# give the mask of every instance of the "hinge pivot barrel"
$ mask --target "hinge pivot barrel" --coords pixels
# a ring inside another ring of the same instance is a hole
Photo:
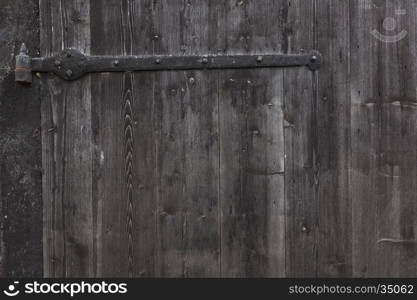
[[[28,55],[28,51],[24,42],[21,46],[19,54],[16,57],[15,77],[15,81],[18,82],[27,83],[31,83],[32,81],[31,57]]]

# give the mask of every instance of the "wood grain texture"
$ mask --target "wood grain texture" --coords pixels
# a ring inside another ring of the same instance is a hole
[[[193,71],[195,72],[185,72],[186,83],[185,88],[186,119],[185,130],[186,141],[185,148],[186,200],[187,205],[186,234],[185,276],[192,277],[218,277],[220,273],[220,231],[219,216],[220,212],[219,203],[219,118],[218,72]],[[215,51],[216,44],[212,40],[215,35],[217,19],[210,1],[182,1],[180,25],[181,23],[180,40],[184,43],[180,53],[186,55],[199,55]]]
[[[134,136],[135,143],[134,152],[137,158],[135,162],[136,185],[138,190],[137,203],[133,210],[134,226],[134,271],[132,275],[142,277],[154,277],[157,270],[156,260],[157,232],[157,179],[156,175],[157,157],[156,149],[157,141],[157,135],[156,120],[158,115],[154,99],[155,81],[155,72],[140,72],[133,75],[134,80],[133,93],[137,99],[134,109],[134,127],[135,131]],[[155,39],[153,15],[153,1],[147,0],[145,1],[133,1],[128,8],[132,28],[131,30],[132,38],[131,47],[134,54],[154,54]]]
[[[415,238],[416,226],[415,216],[416,210],[416,128],[416,64],[415,60],[416,42],[416,3],[412,1],[363,1],[351,2],[351,93],[352,143],[351,182],[350,186],[352,198],[353,212],[353,276],[365,276],[407,277],[416,275],[416,242]],[[387,36],[393,36],[403,30],[408,33],[404,38],[394,43],[385,42],[376,38],[371,33],[374,29]],[[396,31],[389,31],[383,24],[387,17],[392,17],[396,22]],[[403,9],[405,13],[398,13],[398,9]]]
[[[43,161],[44,170],[43,183],[44,217],[44,273],[46,277],[64,276],[68,277],[77,276],[93,276],[93,203],[92,190],[93,178],[92,167],[93,157],[92,140],[90,79],[88,76],[78,81],[69,83],[61,81],[53,76],[43,76],[42,119]],[[89,1],[84,0],[68,1],[40,1],[41,31],[41,55],[51,55],[67,47],[74,47],[88,54],[90,53],[90,34]]]
[[[187,220],[186,179],[185,160],[187,155],[185,151],[186,137],[187,105],[184,92],[180,91],[186,87],[186,79],[183,73],[173,72],[164,72],[156,75],[155,80],[154,94],[157,113],[155,120],[155,127],[157,128],[158,140],[156,147],[157,162],[156,166],[157,188],[157,221],[156,275],[163,277],[182,277],[186,275],[185,261],[187,236]],[[155,54],[179,53],[181,45],[180,35],[181,29],[181,13],[182,1],[178,0],[167,2],[154,2],[153,11],[155,37],[154,50]]]
[[[238,70],[107,73],[89,75],[70,84],[52,76],[42,76],[42,109],[44,228],[44,271],[46,276],[163,277],[284,277],[416,276],[417,271],[415,230],[417,161],[416,86],[416,4],[411,0],[277,0],[235,0],[231,1],[187,0],[86,0],[64,1],[41,0],[41,55],[50,55],[66,47],[75,47],[87,53],[100,55],[159,54],[183,55],[214,54],[297,53],[315,48],[323,54],[324,64],[317,73],[304,68]],[[404,28],[407,36],[394,44],[373,38],[372,29],[391,35]],[[386,17],[395,16],[397,31],[389,29]]]
[[[316,168],[315,177],[317,181],[318,228],[317,247],[317,277],[350,277],[352,273],[352,211],[349,189],[350,147],[350,91],[349,86],[350,54],[350,36],[349,1],[316,0],[316,33],[317,39],[315,48],[320,51],[325,59],[323,65],[317,73],[317,96],[315,104],[315,116],[317,140]]]
[[[317,75],[302,69],[297,69],[289,69],[284,71],[284,114],[285,172],[286,236],[286,275],[292,277],[313,277],[317,275],[318,204],[318,136],[316,115],[317,105]],[[314,49],[315,42],[314,19],[316,10],[314,1],[304,1],[293,0],[284,12],[284,20],[283,41],[285,46],[284,51],[289,52],[298,52],[304,49]]]
[[[95,200],[97,212],[96,225],[97,257],[97,276],[110,276],[125,277],[133,272],[133,222],[132,218],[133,210],[133,201],[135,190],[132,182],[135,178],[134,162],[138,159],[132,149],[136,142],[134,138],[134,115],[133,110],[136,105],[132,81],[133,74],[123,74],[104,73],[92,75],[92,91],[94,108],[93,119],[95,155],[95,169],[94,173],[96,180],[95,190],[96,194]],[[94,55],[114,55],[119,54],[126,55],[130,48],[126,49],[131,39],[128,31],[129,27],[125,26],[127,10],[125,6],[126,1],[91,1],[90,5],[91,17],[91,34],[95,37],[91,42],[91,50]]]
[[[39,84],[35,82],[30,87],[17,85],[14,81],[14,55],[18,53],[21,43],[25,42],[31,55],[37,56],[39,48],[39,18],[38,1],[16,0],[0,0],[0,23],[0,277],[42,277],[42,225],[41,168],[40,104]]]
[[[155,76],[155,102],[157,113],[155,120],[159,136],[156,147],[158,188],[157,207],[158,244],[157,249],[157,275],[166,277],[177,276],[200,277],[219,276],[218,185],[218,113],[216,81],[215,73],[208,74],[197,71],[195,72],[165,72]],[[208,1],[192,1],[175,1],[155,3],[153,13],[155,29],[155,41],[154,48],[156,54],[202,54],[208,51],[209,45],[207,37],[210,32],[210,18]]]
[[[283,119],[283,71],[278,69],[257,71],[247,70],[229,71],[225,70],[220,73],[219,85],[220,93],[219,105],[220,139],[220,190],[221,212],[221,275],[225,277],[265,277],[284,276],[285,272],[284,174]],[[271,30],[268,25],[273,20],[280,20],[280,4],[267,1],[232,1],[219,6],[219,28],[222,32],[218,48],[227,53],[263,53],[281,50],[281,37],[278,33],[281,29]]]
[[[96,135],[98,182],[98,233],[97,237],[99,273],[106,275],[116,274],[122,276],[213,276],[218,274],[217,228],[218,158],[216,142],[217,110],[217,93],[207,88],[206,81],[216,81],[216,77],[195,72],[169,72],[163,73],[142,72],[121,77],[116,74],[101,74],[94,78],[93,89],[94,101],[100,112],[94,114],[97,118],[94,124]],[[151,1],[116,1],[105,3],[93,0],[91,10],[97,12],[92,18],[92,31],[96,39],[91,46],[95,54],[141,54],[164,53],[202,53],[198,48],[209,44],[195,39],[195,35],[203,34],[208,21],[208,7],[206,2],[192,4],[182,1],[167,3],[155,3]],[[117,180],[105,175],[114,171],[123,179]],[[113,43],[106,43],[106,36],[111,36]],[[120,250],[115,257],[114,252],[119,246]],[[114,245],[114,239],[118,240],[119,244]],[[111,263],[103,263],[111,259]],[[206,22],[202,24],[200,18]]]

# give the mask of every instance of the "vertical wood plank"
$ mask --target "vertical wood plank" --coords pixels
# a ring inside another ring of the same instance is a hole
[[[351,191],[353,211],[353,276],[402,277],[416,276],[416,222],[415,218],[416,208],[415,202],[416,188],[416,129],[416,64],[415,60],[416,42],[416,3],[412,1],[378,1],[363,0],[351,2],[351,16],[352,30],[351,55],[352,59],[351,68],[351,136],[352,142]]]
[[[283,93],[283,70],[264,70],[260,71],[244,70],[232,71],[222,70],[219,77],[220,97],[219,101],[220,137],[220,190],[221,212],[221,249],[222,277],[259,277],[284,276],[285,272],[284,174]],[[281,27],[269,28],[272,23],[281,20],[284,2],[276,1],[232,1],[228,3],[219,4],[219,10],[222,33],[219,48],[228,53],[262,53],[282,50],[280,31]]]
[[[348,277],[352,275],[351,260],[352,256],[351,247],[352,232],[351,215],[351,205],[349,191],[350,146],[349,142],[350,116],[349,62],[350,40],[349,1],[316,0],[316,15],[317,49],[324,57],[323,65],[318,72],[318,93],[316,105],[315,118],[317,125],[317,157],[316,168],[318,207],[318,248],[317,275],[321,277]]]
[[[44,217],[44,272],[46,277],[63,276],[93,276],[93,242],[92,231],[93,225],[92,192],[92,163],[93,155],[91,139],[91,104],[90,81],[89,76],[72,83],[65,83],[52,76],[43,76],[43,83],[44,87],[42,109],[43,164],[45,172],[43,179]],[[66,1],[53,1],[41,0],[40,5],[41,31],[41,55],[51,55],[66,47],[74,47],[89,55],[90,52],[89,0]]]
[[[357,1],[231,1],[227,3],[203,1],[101,1],[96,0],[58,1],[41,0],[42,55],[51,55],[66,47],[75,47],[89,54],[175,54],[296,52],[317,47],[326,57],[324,67],[314,75],[306,69],[172,72],[129,74],[94,74],[71,84],[52,76],[43,76],[42,128],[44,179],[44,251],[46,276],[224,276],[228,277],[309,276],[416,276],[415,238],[416,150],[415,27],[416,5],[412,0],[380,1],[363,0]],[[394,44],[373,38],[372,29],[392,35],[406,29],[406,36]],[[386,29],[388,16],[394,16],[398,31]],[[96,36],[90,48],[90,34]]]
[[[157,193],[157,256],[156,275],[162,277],[185,277],[185,259],[186,226],[185,161],[185,132],[186,110],[184,100],[184,93],[179,92],[186,85],[184,76],[179,72],[163,72],[155,76],[155,82],[154,93],[156,110],[158,111],[155,125],[158,130],[158,141],[156,145],[157,164],[156,169],[156,174],[158,182]],[[156,54],[178,54],[181,46],[180,39],[180,12],[182,1],[177,0],[168,2],[153,2],[153,13],[155,28],[154,41],[154,50]]]
[[[318,143],[316,113],[317,108],[316,97],[316,76],[302,68],[291,68],[284,71],[284,99],[285,185],[286,225],[286,275],[290,277],[314,277],[317,273],[317,234],[318,164]],[[294,0],[289,2],[284,17],[283,43],[285,52],[299,52],[303,49],[314,49],[314,25],[315,8],[314,1]]]
[[[133,165],[137,158],[132,149],[136,141],[133,137],[134,132],[133,123],[133,107],[136,105],[132,86],[131,74],[102,73],[104,74],[92,74],[92,90],[94,107],[93,118],[93,133],[96,157],[94,166],[95,184],[94,189],[95,207],[97,211],[95,240],[97,245],[96,268],[97,276],[119,276],[126,277],[132,274],[133,251],[132,230],[133,194],[135,190],[131,180],[136,179]],[[127,12],[124,5],[128,1],[91,1],[91,33],[94,37],[91,47],[92,55],[128,55],[126,48],[130,37],[128,33],[130,29],[126,24],[125,16]]]
[[[199,277],[219,276],[218,183],[218,132],[217,81],[214,73],[196,72],[165,72],[155,76],[155,108],[158,112],[155,122],[159,137],[156,145],[158,189],[157,203],[157,214],[158,222],[157,275],[167,277],[176,276]],[[209,21],[210,15],[208,1],[172,1],[154,4],[154,20],[155,27],[154,40],[155,54],[204,54],[209,50],[208,36],[211,30]]]
[[[197,71],[185,72],[187,81],[185,99],[187,116],[186,120],[185,168],[187,214],[186,226],[187,236],[186,243],[185,274],[189,277],[220,277],[220,267],[219,248],[220,244],[219,233],[219,203],[218,199],[219,183],[219,143],[218,120],[218,72]],[[216,43],[212,44],[213,32],[217,30],[217,19],[208,0],[200,1],[183,1],[181,11],[181,26],[182,54],[187,55],[199,55],[216,52]]]
[[[139,72],[134,74],[133,92],[136,100],[134,108],[134,151],[136,158],[134,165],[134,172],[136,177],[135,184],[137,191],[133,213],[133,228],[134,232],[133,239],[134,267],[132,276],[149,277],[154,277],[156,273],[157,218],[156,212],[157,204],[156,149],[157,137],[156,119],[158,115],[154,99],[155,80],[156,72]],[[153,1],[147,0],[145,1],[132,1],[128,8],[127,20],[131,21],[131,33],[132,37],[131,50],[133,54],[150,55],[154,53],[154,35]]]

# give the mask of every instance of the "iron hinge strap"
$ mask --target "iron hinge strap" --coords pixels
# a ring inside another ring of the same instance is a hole
[[[23,43],[20,53],[16,57],[15,81],[20,82],[32,82],[32,72],[44,72],[53,73],[65,80],[75,80],[87,73],[110,72],[176,70],[209,69],[233,69],[307,66],[313,71],[320,67],[322,59],[320,53],[316,51],[300,54],[276,54],[254,55],[218,55],[196,56],[169,56],[165,55],[149,56],[87,56],[75,49],[66,49],[54,56],[49,57],[33,58],[29,56],[26,48]]]

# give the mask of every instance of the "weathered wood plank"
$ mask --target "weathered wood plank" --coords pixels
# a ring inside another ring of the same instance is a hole
[[[200,72],[149,72],[118,74],[93,74],[70,84],[52,76],[43,76],[42,113],[44,216],[44,267],[46,276],[145,276],[182,277],[357,276],[416,276],[415,205],[417,165],[416,150],[416,69],[414,55],[416,48],[416,4],[412,1],[339,1],[317,0],[216,2],[212,1],[105,1],[91,0],[61,1],[41,0],[42,55],[49,55],[71,45],[89,54],[173,54],[297,52],[317,47],[326,57],[323,69],[314,74],[304,68]],[[407,36],[396,43],[386,43],[374,38],[370,31],[374,29],[389,34],[387,16],[395,16],[399,30],[407,29]],[[397,8],[405,8],[406,16],[400,13]]]
[[[134,266],[133,275],[143,277],[154,277],[156,270],[157,218],[157,205],[156,148],[157,141],[156,136],[155,119],[157,115],[154,98],[155,72],[138,72],[133,75],[133,92],[136,100],[133,108],[134,114],[134,151],[136,158],[134,165],[135,185],[137,189],[136,202],[133,211],[133,227],[134,233],[133,240]],[[128,8],[129,13],[125,18],[131,22],[131,31],[132,39],[131,43],[132,53],[145,55],[153,53],[154,39],[152,11],[153,0],[131,2]]]
[[[181,277],[185,276],[186,219],[185,162],[185,142],[186,109],[184,101],[184,94],[180,91],[186,84],[186,79],[183,73],[173,72],[163,72],[155,76],[155,82],[154,91],[156,115],[155,120],[155,128],[157,128],[156,160],[157,192],[157,243],[156,254],[157,258],[156,275],[162,277]],[[154,50],[156,54],[179,53],[181,45],[180,32],[181,32],[180,13],[182,1],[177,0],[168,2],[154,2],[153,7],[154,29]]]
[[[290,277],[314,277],[317,273],[317,234],[318,164],[318,144],[316,112],[317,107],[316,98],[316,76],[302,68],[292,68],[284,71],[284,100],[285,184],[286,224],[286,275]],[[292,0],[284,11],[284,29],[282,33],[284,52],[298,52],[302,49],[314,49],[314,22],[315,8],[314,1],[308,0]]]
[[[44,277],[63,276],[63,260],[62,255],[63,235],[62,214],[57,221],[56,215],[60,210],[62,213],[62,203],[60,195],[57,193],[56,182],[60,179],[55,162],[56,155],[55,150],[55,131],[54,109],[56,116],[56,111],[52,106],[54,96],[49,94],[48,86],[43,86],[41,90],[42,94],[41,108],[42,126],[42,161],[43,171],[42,186],[43,208],[43,251]],[[52,41],[55,39],[52,36],[52,10],[57,8],[49,1],[40,1],[41,31],[41,53],[45,55],[53,53]],[[56,33],[59,27],[55,23]],[[44,79],[43,84],[47,84]],[[61,89],[58,93],[62,94]]]
[[[42,127],[44,176],[43,181],[44,219],[44,275],[48,277],[59,276],[93,276],[94,271],[93,262],[93,231],[92,166],[93,158],[92,139],[90,77],[86,77],[78,81],[70,83],[65,83],[54,77],[43,76]],[[55,1],[41,0],[40,5],[41,29],[41,55],[49,55],[67,47],[74,47],[89,55],[90,45],[89,1],[84,0],[68,1]]]
[[[96,272],[98,276],[119,276],[126,277],[131,275],[133,258],[132,217],[134,186],[131,181],[135,179],[133,167],[136,156],[132,150],[135,143],[133,125],[133,108],[135,101],[130,74],[103,73],[92,75],[93,131],[95,149],[94,190],[95,207],[97,211],[95,236],[97,248],[96,262],[97,266]],[[123,22],[126,12],[123,5],[125,1],[114,1],[92,1],[90,9],[95,12],[91,16],[91,33],[94,38],[91,42],[91,53],[97,55],[127,55],[125,36],[129,29]]]
[[[283,119],[282,107],[283,103],[283,71],[278,69],[257,71],[246,70],[234,71],[222,71],[219,77],[220,167],[221,238],[221,247],[222,277],[257,277],[284,276],[285,270],[284,174]],[[219,17],[221,38],[218,48],[227,53],[264,53],[270,51],[281,51],[280,27],[273,29],[268,25],[281,19],[282,2],[264,1],[233,1],[219,5]]]
[[[316,168],[318,207],[318,240],[317,275],[321,277],[349,277],[352,273],[351,262],[352,258],[351,245],[352,231],[351,216],[351,204],[349,194],[349,169],[350,165],[349,156],[350,103],[349,74],[350,40],[349,1],[336,0],[316,0],[316,20],[317,48],[325,59],[323,65],[318,72],[318,93],[315,114],[317,137],[317,157]]]
[[[218,117],[218,73],[204,71],[184,72],[187,80],[184,100],[186,105],[185,136],[186,134],[185,155],[185,182],[187,195],[186,200],[187,205],[185,275],[189,277],[220,277],[220,265],[219,248],[220,244],[219,217],[219,140]],[[183,46],[181,52],[185,55],[195,55],[213,53],[215,46],[209,38],[214,38],[213,31],[217,30],[217,19],[208,0],[194,2],[183,1],[181,12],[181,38]]]
[[[416,15],[417,9],[415,1],[374,1],[363,0],[351,2],[351,79],[351,135],[352,145],[351,182],[350,187],[353,211],[353,276],[372,276],[397,277],[416,276],[416,203],[416,175],[417,171],[416,150],[417,135],[416,112],[416,64],[415,60],[416,42]],[[399,37],[397,42],[389,42],[385,37],[395,37]],[[372,33],[379,32],[381,36],[375,37]],[[401,31],[407,35],[401,37]]]
[[[214,73],[196,72],[165,72],[155,76],[155,102],[157,113],[155,123],[159,135],[156,147],[158,188],[158,224],[157,275],[164,276],[209,277],[219,275],[218,184],[218,162],[217,79]],[[189,2],[181,0],[154,4],[155,42],[155,54],[206,54],[210,46],[207,36],[210,32],[208,1]]]
[[[101,110],[97,112],[98,122],[95,127],[100,134],[96,144],[101,150],[99,161],[103,165],[99,177],[99,217],[102,237],[97,236],[102,252],[99,262],[104,268],[101,273],[107,276],[155,276],[156,214],[155,147],[154,119],[155,115],[153,97],[154,74],[149,72],[141,72],[136,74],[103,74],[94,80],[93,93],[97,109],[101,106]],[[98,12],[92,16],[92,29],[94,37],[92,48],[95,54],[119,55],[140,54],[153,54],[152,15],[152,1],[113,1],[107,2],[93,1],[92,11]],[[113,172],[118,173],[118,181],[107,175]],[[109,35],[112,43],[108,42]]]
[[[37,277],[42,276],[42,211],[41,188],[41,151],[39,86],[36,81],[31,87],[25,87],[18,85],[14,82],[14,55],[18,53],[21,43],[25,42],[31,55],[37,55],[39,48],[39,14],[38,1],[32,0],[0,0],[0,23],[0,277]]]
[[[187,277],[216,277],[220,275],[219,240],[218,204],[219,166],[218,130],[217,79],[216,73],[205,74],[201,72],[187,73],[188,80],[187,93],[187,114],[189,115],[186,126],[187,136],[185,166],[186,173],[187,207],[187,235],[185,268]]]

